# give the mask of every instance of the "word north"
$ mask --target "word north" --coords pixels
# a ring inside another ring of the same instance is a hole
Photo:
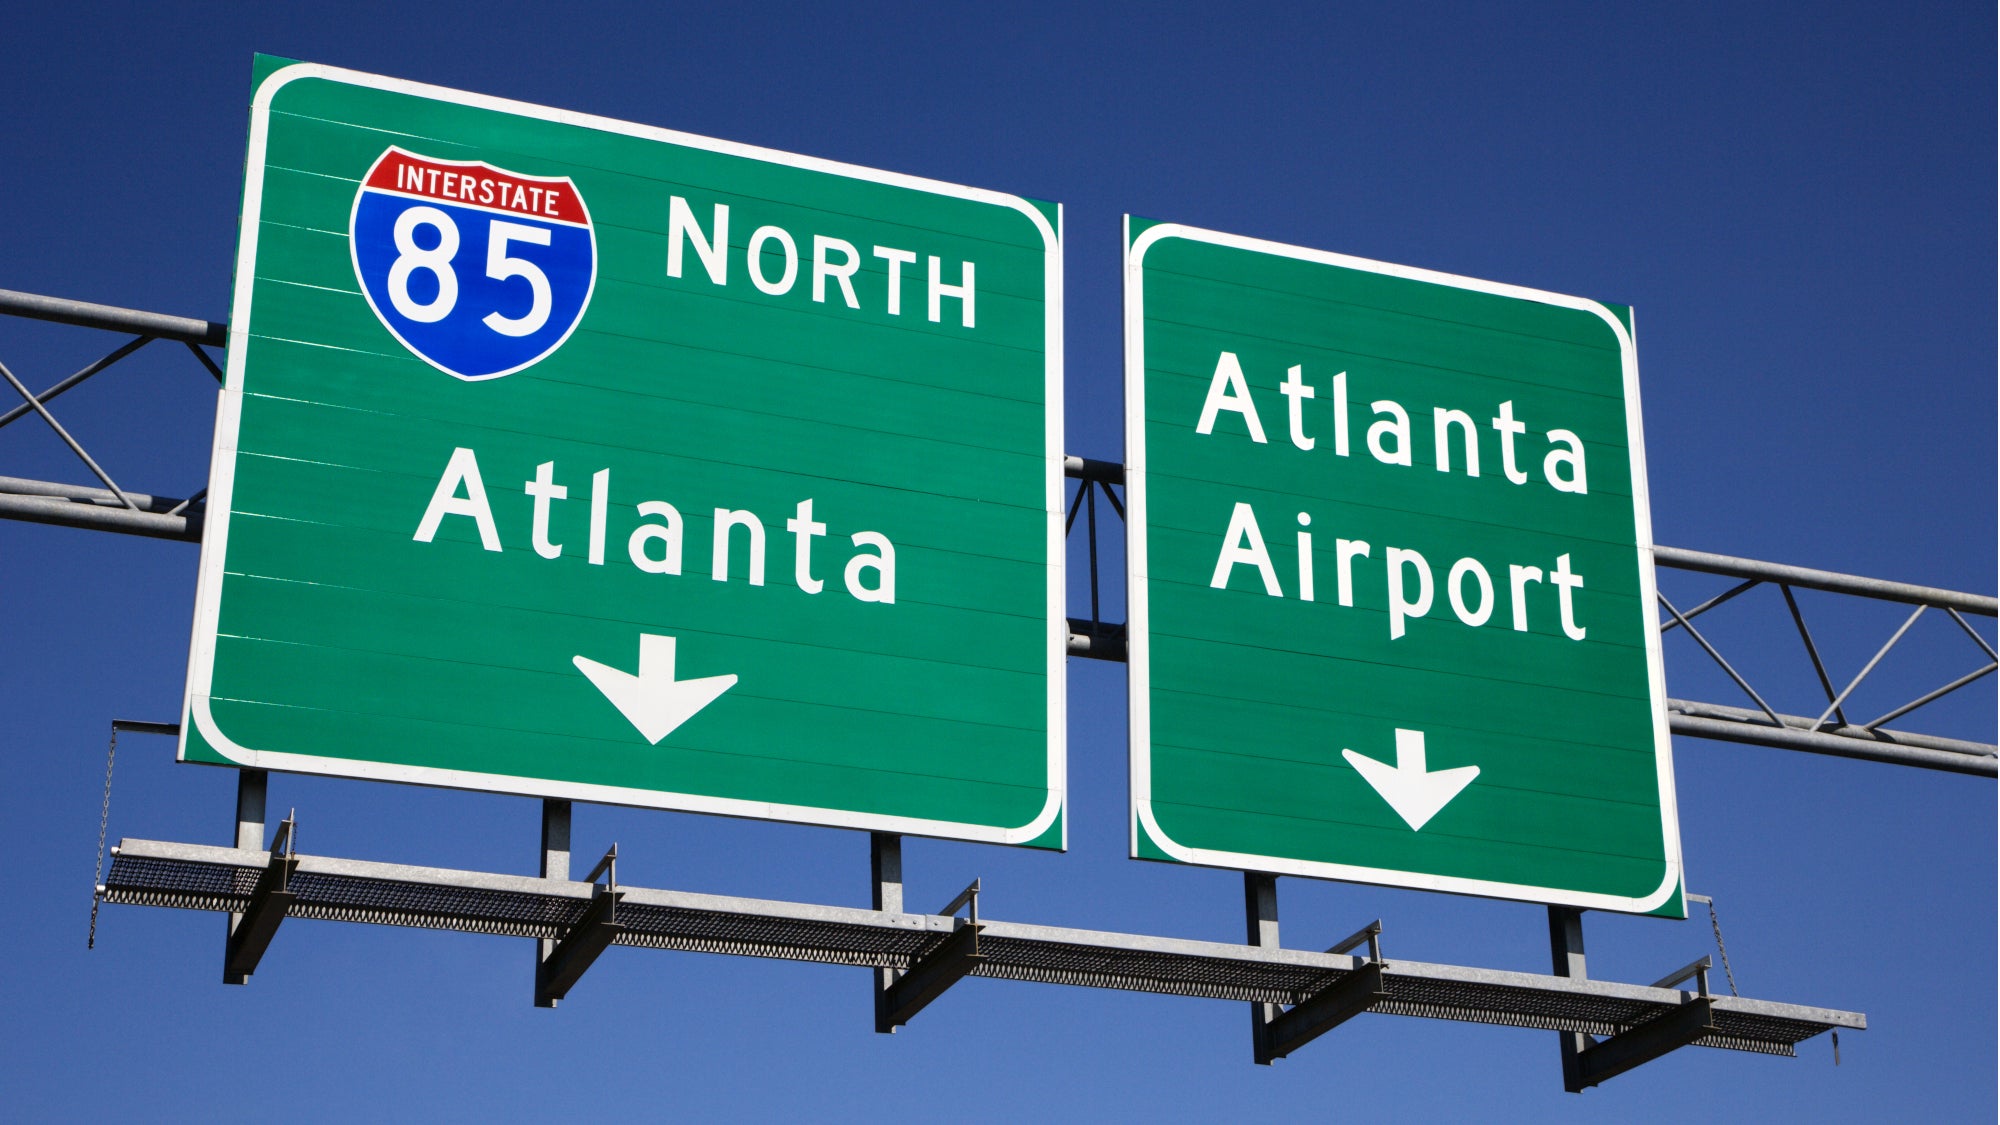
[[[713,203],[707,231],[684,196],[672,195],[669,204],[667,276],[682,279],[690,250],[713,286],[728,285],[731,213],[729,204]],[[783,227],[768,224],[757,226],[742,245],[742,267],[757,290],[767,296],[784,296],[800,281],[802,250],[799,240]],[[813,302],[827,304],[830,292],[849,310],[863,307],[854,282],[865,261],[858,245],[837,237],[814,233],[810,238],[809,282]],[[945,300],[955,301],[958,324],[967,330],[976,326],[976,262],[964,260],[957,262],[957,282],[946,281],[944,258],[925,254],[923,301],[929,323],[945,323]],[[916,251],[873,244],[866,258],[882,263],[884,284],[879,305],[888,316],[903,316],[904,268],[919,261]],[[870,304],[877,302],[871,289]]]
[[[459,446],[453,450],[413,536],[415,542],[431,543],[448,516],[472,521],[482,547],[491,553],[506,550],[475,450]],[[752,511],[713,508],[709,577],[723,583],[739,572],[751,586],[765,586],[767,532],[763,520]],[[687,524],[677,506],[661,500],[645,500],[634,507],[641,521],[626,537],[626,557],[642,572],[678,576],[683,570]],[[846,560],[841,579],[849,595],[862,602],[895,603],[896,559],[894,544],[878,531],[862,530],[846,536],[856,551]],[[520,486],[527,503],[528,544],[543,559],[562,557],[566,544],[552,540],[551,516],[554,505],[570,502],[570,487],[555,480],[556,462],[545,461]],[[783,527],[794,537],[793,582],[806,595],[821,594],[827,582],[816,574],[815,540],[828,536],[828,525],[815,519],[813,498],[800,500]],[[589,522],[584,554],[590,565],[605,565],[612,472],[606,467],[589,475]]]

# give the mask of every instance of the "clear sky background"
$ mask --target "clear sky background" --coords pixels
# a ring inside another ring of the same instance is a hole
[[[1126,212],[1635,306],[1656,534],[1661,543],[1987,593],[1995,588],[1995,25],[1991,4],[834,6],[490,4],[39,6],[10,14],[0,49],[0,286],[209,319],[226,318],[254,50],[1059,201],[1066,209],[1069,451],[1120,457],[1119,218]],[[13,1119],[464,1119],[537,1117],[1211,1121],[1228,1119],[1992,1121],[1995,1114],[1995,787],[1987,780],[1682,739],[1675,746],[1689,890],[1713,895],[1744,994],[1867,1012],[1870,1030],[1806,1044],[1798,1061],[1689,1048],[1578,1097],[1561,1092],[1554,1033],[1368,1015],[1271,1068],[1253,1067],[1244,1004],[968,979],[893,1037],[874,1035],[864,970],[613,948],[555,1012],[532,1008],[531,946],[520,940],[308,922],[286,924],[251,986],[222,986],[219,916],[114,906],[83,948],[110,719],[174,720],[181,696],[196,548],[79,530],[0,522],[1,926],[0,1113]],[[1071,851],[1063,856],[913,839],[905,850],[912,907],[940,905],[977,874],[991,918],[1241,941],[1238,877],[1126,860],[1123,667],[1077,661],[1071,675]],[[865,906],[867,840],[852,832],[590,807],[577,810],[577,852],[620,843],[622,880],[637,885]],[[307,852],[532,873],[539,809],[528,799],[279,776],[273,812],[297,806]],[[61,402],[59,412],[130,488],[183,496],[205,484],[215,386],[186,355],[158,344]],[[1285,943],[1315,949],[1380,916],[1389,957],[1546,972],[1544,911],[1525,905],[1282,880]],[[131,735],[121,742],[110,835],[226,843],[234,777],[173,762],[170,740]],[[1644,983],[1714,947],[1707,923],[1590,915],[1591,975]],[[1864,694],[1883,710],[1982,662],[1950,622],[1927,618]],[[0,361],[41,387],[116,346],[111,335],[0,319]],[[1774,593],[1717,634],[1807,709],[1811,689]],[[30,419],[0,431],[0,474],[84,482],[87,472]],[[1856,670],[1899,619],[1805,598],[1825,620],[1836,677]],[[1900,725],[1992,742],[1992,679]],[[1683,639],[1667,648],[1672,695],[1742,702]],[[1720,585],[1666,574],[1668,593],[1695,599]]]

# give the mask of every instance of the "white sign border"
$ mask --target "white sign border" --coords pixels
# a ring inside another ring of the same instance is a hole
[[[1653,611],[1657,593],[1634,334],[1606,306],[1591,300],[1170,223],[1149,226],[1134,240],[1129,215],[1125,217],[1124,299],[1129,753],[1131,806],[1129,844],[1131,857],[1140,858],[1140,832],[1173,859],[1190,864],[1629,913],[1651,913],[1685,891],[1659,626]],[[1143,263],[1149,248],[1170,237],[1542,303],[1592,313],[1610,326],[1620,343],[1635,514],[1640,590],[1665,854],[1663,881],[1653,893],[1634,897],[1188,847],[1170,839],[1155,820],[1151,798],[1150,638],[1147,575],[1147,528]]]
[[[178,757],[186,761],[190,726],[215,752],[245,767],[694,812],[998,844],[1026,844],[1045,834],[1066,808],[1066,619],[1062,357],[1062,253],[1059,206],[1055,225],[1034,205],[1016,196],[610,119],[318,64],[292,63],[272,72],[258,86],[253,101],[225,380],[218,403],[185,698]],[[1010,208],[1028,217],[1043,237],[1045,262],[1044,499],[1046,518],[1047,796],[1044,806],[1028,824],[1011,828],[612,786],[325,757],[241,746],[221,732],[211,712],[210,699],[242,399],[271,104],[280,88],[304,79],[320,79],[638,138]],[[1067,850],[1068,820],[1062,817],[1060,848]]]

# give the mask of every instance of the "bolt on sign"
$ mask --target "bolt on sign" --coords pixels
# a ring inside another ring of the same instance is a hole
[[[1178,226],[1127,219],[1126,295],[1132,854],[1144,858],[1685,917],[1657,623],[1631,311],[1597,302]]]
[[[1012,196],[314,65],[259,59],[225,388],[221,397],[181,755],[186,760],[718,813],[1049,848],[1065,843],[1059,209]]]

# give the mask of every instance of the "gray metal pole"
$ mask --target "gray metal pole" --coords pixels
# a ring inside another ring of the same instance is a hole
[[[1069,478],[1123,485],[1125,479],[1125,468],[1121,463],[1098,460],[1074,455],[1065,456],[1065,475]]]
[[[903,883],[901,837],[892,833],[870,832],[871,903],[874,910],[900,913],[903,909]]]
[[[572,814],[572,803],[567,800],[546,798],[542,801],[541,816],[541,849],[538,872],[543,879],[569,880]]]
[[[2000,599],[1924,586],[1657,545],[1653,550],[1656,563],[1677,569],[1778,582],[1798,587],[1866,596],[1912,604],[1922,604],[1958,609],[1986,616],[1995,616]]]
[[[20,495],[59,498],[77,503],[111,507],[126,511],[124,503],[117,494],[102,488],[0,475],[0,497]],[[167,513],[183,505],[188,501],[128,491],[123,494],[142,512]]]
[[[1276,876],[1257,872],[1244,872],[1246,943],[1259,948],[1276,949],[1280,946],[1276,883]],[[1251,1003],[1251,1021],[1253,1036],[1253,1057],[1258,1064],[1268,1065],[1271,1057],[1269,1049],[1270,1024],[1279,1015],[1279,1006],[1271,1003]]]
[[[203,522],[198,516],[171,515],[102,506],[93,502],[80,502],[58,496],[8,494],[0,491],[0,518],[184,541],[200,541]]]
[[[234,838],[234,847],[247,850],[260,850],[264,848],[268,778],[266,770],[239,769]]]
[[[264,847],[268,783],[268,772],[261,770],[243,768],[238,770],[238,776],[233,843],[237,849],[261,851]],[[224,983],[244,985],[248,979],[247,975],[235,975],[228,970],[227,959],[236,933],[244,918],[240,911],[228,914],[225,938],[225,964]]]
[[[1981,749],[1971,752],[1933,749],[1821,732],[1684,713],[1676,709],[1668,715],[1671,732],[1677,735],[1757,745],[1994,778],[1996,774],[1996,758]],[[1710,711],[1724,710],[1714,705],[1699,705]]]
[[[1872,729],[1852,724],[1821,728],[1816,732],[1846,739],[1873,741],[1890,753],[1910,748],[1918,748],[1992,760],[1997,752],[1993,745],[1965,740],[1878,727]],[[1670,716],[1685,716],[1739,723],[1771,731],[1768,719],[1761,710],[1670,698],[1666,703]],[[1780,718],[1788,728],[1800,731],[1814,731],[1814,721],[1809,717],[1780,713]]]
[[[0,289],[0,313],[80,326],[127,332],[190,343],[224,346],[227,336],[227,325],[197,319],[166,315],[16,291]]]

